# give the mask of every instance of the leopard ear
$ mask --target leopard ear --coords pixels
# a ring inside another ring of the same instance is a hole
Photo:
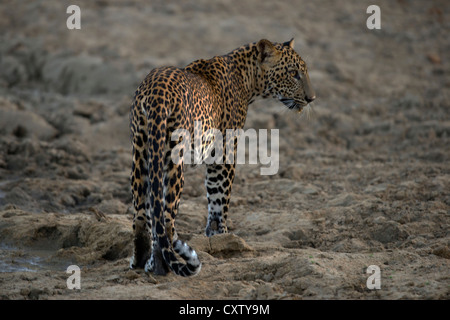
[[[276,61],[277,58],[280,53],[277,49],[273,44],[273,43],[268,40],[264,39],[261,39],[257,44],[258,56],[258,60],[260,64],[267,65],[273,65]]]
[[[283,42],[283,46],[288,46],[293,49],[294,49],[294,46],[295,42],[293,37],[291,40],[284,43]]]

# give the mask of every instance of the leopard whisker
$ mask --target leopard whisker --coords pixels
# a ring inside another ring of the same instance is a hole
[[[304,112],[301,113],[305,114],[302,116],[306,117],[307,122],[308,121],[312,121],[311,120],[316,117],[316,113],[314,109],[314,105],[312,102],[310,103],[303,108]]]

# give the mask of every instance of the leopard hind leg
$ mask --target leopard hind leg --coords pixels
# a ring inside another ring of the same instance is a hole
[[[147,169],[146,161],[140,159],[142,152],[138,151],[133,148],[132,182],[132,188],[134,212],[133,219],[134,245],[133,257],[131,259],[130,264],[130,268],[144,268],[145,264],[150,258],[151,252],[151,229],[152,231],[151,219],[149,219],[149,202],[146,196],[145,196],[148,191],[148,182],[145,176]]]
[[[134,247],[133,255],[130,261],[130,268],[144,268],[151,255],[151,239],[152,223],[150,217],[150,201],[148,197],[149,189],[149,161],[148,138],[146,113],[136,99],[131,108],[130,126],[132,137],[132,160],[131,187],[134,211],[133,219]]]

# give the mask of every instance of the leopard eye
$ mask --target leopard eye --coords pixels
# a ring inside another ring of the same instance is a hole
[[[300,76],[299,72],[296,70],[291,70],[289,73],[291,76],[297,80],[300,80],[301,79]]]

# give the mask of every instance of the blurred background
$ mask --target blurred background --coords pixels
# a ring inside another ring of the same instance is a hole
[[[246,238],[272,241],[283,247],[312,247],[329,252],[357,252],[364,250],[408,249],[449,258],[450,155],[449,68],[449,1],[321,1],[202,0],[168,1],[164,0],[96,1],[4,1],[0,2],[0,210],[18,209],[34,213],[81,213],[93,207],[107,214],[130,214],[129,174],[131,169],[131,150],[129,127],[129,110],[136,87],[153,68],[168,65],[183,67],[194,60],[225,54],[242,45],[264,38],[281,43],[295,37],[296,50],[306,62],[317,98],[311,120],[290,112],[275,100],[259,100],[250,106],[246,128],[280,130],[280,169],[276,176],[259,176],[260,165],[239,165],[233,192],[230,217],[233,232]],[[180,223],[180,231],[202,234],[206,219],[206,205],[203,169],[187,172],[180,214],[200,213]],[[368,30],[366,7],[375,3],[381,8],[381,30]],[[68,30],[66,9],[73,3],[81,8],[81,30]],[[264,215],[269,208],[278,218],[270,219]],[[250,212],[249,220],[242,219]]]
[[[109,162],[123,160],[118,169],[127,176],[129,141],[128,114],[135,89],[152,68],[168,65],[183,67],[193,60],[225,54],[242,45],[265,38],[275,42],[284,42],[294,37],[297,50],[308,64],[311,80],[319,98],[314,104],[315,118],[309,121],[292,114],[275,101],[258,101],[250,107],[246,128],[280,128],[281,150],[280,169],[301,165],[309,157],[340,154],[360,160],[400,161],[421,159],[444,164],[448,158],[449,112],[449,68],[447,58],[449,50],[448,5],[445,1],[387,1],[378,3],[381,10],[381,30],[369,30],[366,26],[368,1],[349,1],[338,5],[333,1],[140,1],[77,1],[81,11],[81,30],[69,30],[65,24],[70,15],[65,12],[71,1],[45,1],[3,1],[0,5],[0,93],[1,131],[0,176],[3,181],[16,177],[45,174],[68,177],[86,177],[108,170],[103,162],[98,169],[91,158],[114,152],[124,152],[123,159],[112,154]],[[124,186],[120,199],[127,203],[126,179],[120,181]]]

